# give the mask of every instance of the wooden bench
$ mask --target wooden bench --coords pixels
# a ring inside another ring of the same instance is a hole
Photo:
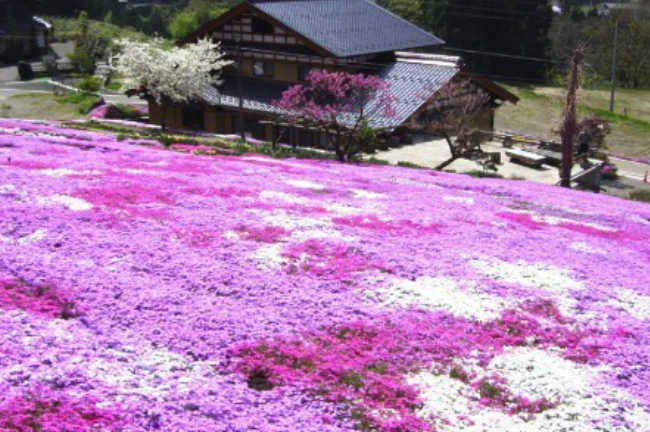
[[[538,168],[546,161],[546,156],[540,155],[530,152],[522,150],[516,149],[512,149],[505,152],[507,156],[509,156],[511,161]]]
[[[545,149],[535,149],[530,152],[546,158],[546,163],[556,166],[560,166],[562,159],[562,153],[551,150]]]

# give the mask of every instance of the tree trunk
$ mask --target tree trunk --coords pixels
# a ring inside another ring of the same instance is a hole
[[[166,108],[166,104],[164,103],[165,102],[161,103],[161,112],[162,110],[161,117],[161,129],[162,131],[166,131],[166,112],[167,112]]]
[[[339,161],[344,162],[345,162],[345,154],[343,148],[342,150],[341,135],[340,130],[337,130],[336,134],[335,149],[336,154]]]
[[[279,126],[275,122],[272,126],[272,149],[274,150],[277,148],[277,144],[279,140],[279,132],[278,130]]]
[[[443,132],[443,135],[448,144],[450,151],[452,160],[456,158],[457,157],[456,152],[450,137],[446,132]]]
[[[581,48],[577,48],[574,52],[571,61],[571,73],[567,96],[567,100],[566,105],[563,123],[561,130],[562,148],[562,160],[560,178],[561,176],[561,187],[571,188],[571,173],[573,162],[573,142],[576,132],[577,125],[576,112],[576,95],[579,78],[579,67],[583,57],[583,53]]]
[[[441,171],[457,159],[458,158],[453,157],[449,159],[440,164],[434,168],[434,170]]]

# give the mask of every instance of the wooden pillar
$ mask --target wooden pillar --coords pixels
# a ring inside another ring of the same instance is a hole
[[[278,126],[277,122],[274,122],[272,126],[272,148],[275,149],[276,149],[278,140]]]

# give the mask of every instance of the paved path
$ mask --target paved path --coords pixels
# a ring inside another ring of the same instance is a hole
[[[428,139],[421,137],[413,144],[378,152],[372,156],[378,159],[387,161],[392,164],[400,162],[408,162],[430,168],[435,168],[451,157],[448,145],[444,139]],[[539,169],[532,168],[510,162],[505,153],[506,149],[499,143],[493,142],[482,145],[483,150],[489,152],[501,152],[502,165],[498,165],[498,173],[506,178],[523,178],[530,181],[548,184],[556,184],[559,180],[559,172],[557,167],[544,165]],[[618,172],[622,178],[618,181],[605,181],[603,185],[606,192],[615,195],[626,197],[629,192],[636,189],[650,189],[650,184],[642,181],[646,171],[650,171],[650,166],[641,163],[615,158],[610,158],[615,165],[619,168]],[[457,159],[444,169],[460,173],[482,169],[481,165],[474,161],[466,159]]]
[[[20,94],[39,93],[51,93],[53,90],[53,86],[47,82],[47,79],[38,79],[40,80],[22,81],[10,81],[0,82],[0,100],[6,99],[14,95]],[[110,92],[101,94],[107,103],[116,104],[147,105],[146,101],[137,97],[127,97],[126,95],[117,93]]]
[[[452,157],[445,139],[416,138],[416,143],[380,152],[372,155],[378,159],[385,160],[393,164],[400,162],[408,162],[433,169]],[[514,177],[524,178],[528,180],[542,183],[553,184],[557,182],[559,178],[557,168],[549,166],[544,166],[539,169],[531,168],[509,162],[509,158],[505,154],[506,149],[495,143],[487,143],[482,146],[483,150],[489,152],[502,152],[501,159],[503,164],[498,166],[498,173],[507,178]],[[478,162],[462,158],[456,160],[446,167],[445,170],[452,170],[460,173],[475,170],[482,170],[482,166]]]

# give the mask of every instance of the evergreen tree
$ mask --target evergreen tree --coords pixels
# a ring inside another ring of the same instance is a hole
[[[553,17],[553,13],[547,0],[424,0],[423,5],[426,28],[446,41],[448,47],[474,51],[478,53],[461,53],[470,66],[479,72],[491,75],[507,75],[512,77],[543,78],[547,67],[543,62],[539,62],[514,58],[518,56],[540,58],[545,58],[549,47],[548,33]],[[504,54],[511,57],[498,56],[494,54]]]

